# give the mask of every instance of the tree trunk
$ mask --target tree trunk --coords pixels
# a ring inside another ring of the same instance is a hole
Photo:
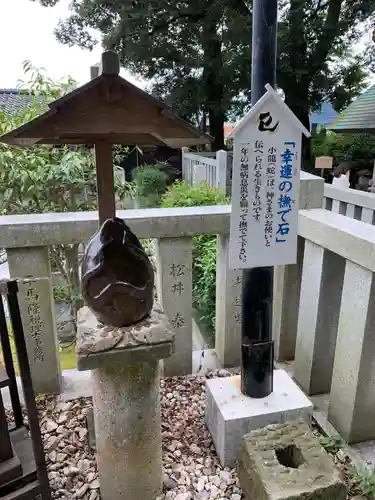
[[[306,62],[308,58],[307,53],[307,45],[305,40],[304,27],[304,12],[303,8],[304,0],[291,0],[288,20],[290,26],[289,31],[291,43],[289,58],[289,66],[290,70],[283,84],[283,89],[285,93],[285,102],[305,127],[310,131],[309,108],[309,89],[310,83],[309,79],[304,76],[303,70],[307,71]],[[311,161],[311,153],[310,140],[303,135],[302,142],[302,159],[301,166],[304,170],[309,169]]]
[[[211,12],[207,16],[203,30],[203,38],[202,42],[204,53],[204,59],[203,80],[205,100],[205,107],[208,112],[210,135],[214,137],[211,147],[211,151],[216,151],[224,148],[224,130],[225,114],[223,108],[223,100],[224,90],[222,74],[223,65],[221,40],[217,30],[220,17]]]
[[[309,107],[308,90],[308,85],[298,85],[301,87],[298,92],[292,86],[290,91],[285,91],[285,101],[291,110],[306,128],[308,131],[310,128]],[[311,147],[310,140],[303,135],[302,140],[302,158],[301,167],[305,170],[311,170],[312,167],[311,162]]]

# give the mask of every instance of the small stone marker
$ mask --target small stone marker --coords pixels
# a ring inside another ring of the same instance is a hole
[[[240,484],[247,500],[345,500],[347,496],[347,488],[341,477],[340,471],[334,466],[330,457],[321,447],[318,440],[304,420],[297,420],[281,424],[271,425],[262,429],[253,431],[243,437],[239,471]]]
[[[161,428],[160,403],[160,379],[159,360],[172,355],[174,347],[174,335],[168,320],[158,304],[154,304],[151,315],[138,323],[127,327],[115,327],[99,324],[93,313],[86,307],[78,312],[77,351],[77,365],[79,370],[92,370],[93,406],[96,441],[96,450],[102,500],[121,500],[125,499],[155,500],[161,491],[163,482]]]

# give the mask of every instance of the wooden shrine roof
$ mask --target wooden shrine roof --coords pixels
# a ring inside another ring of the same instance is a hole
[[[49,104],[49,109],[40,116],[0,137],[0,142],[22,146],[37,144],[91,144],[102,140],[115,144],[136,144],[140,146],[166,144],[171,148],[210,143],[212,138],[172,113],[168,106],[119,76],[119,67],[117,55],[112,52],[103,53],[102,74],[57,100]]]

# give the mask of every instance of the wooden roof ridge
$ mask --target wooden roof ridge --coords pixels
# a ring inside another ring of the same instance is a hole
[[[37,126],[43,124],[44,121],[52,117],[61,111],[63,107],[69,104],[76,99],[83,96],[85,93],[106,82],[109,88],[119,86],[133,93],[141,99],[150,103],[155,108],[159,110],[160,114],[176,122],[184,130],[193,136],[200,139],[200,144],[206,139],[206,143],[210,143],[213,139],[210,135],[204,133],[191,124],[174,113],[169,106],[147,92],[138,87],[119,75],[117,71],[106,71],[103,65],[103,72],[98,76],[48,104],[48,108],[45,112],[19,127],[8,132],[0,137],[0,142],[13,143],[21,135],[23,135]],[[113,96],[109,99],[114,102],[122,99],[123,95],[119,97]],[[104,60],[104,55],[110,53],[110,51],[103,54],[103,62]]]

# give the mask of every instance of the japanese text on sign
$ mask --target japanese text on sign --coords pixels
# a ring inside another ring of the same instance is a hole
[[[240,249],[239,256],[240,260],[246,262],[246,249],[248,241],[248,225],[247,218],[249,210],[248,198],[249,162],[249,152],[248,148],[241,148],[240,184],[240,205],[241,211],[239,225],[239,239]]]
[[[231,269],[249,268],[253,267],[292,264],[296,262],[299,187],[300,181],[299,174],[300,166],[301,134],[305,129],[291,113],[283,102],[277,102],[280,98],[274,95],[271,89],[268,99],[263,99],[262,104],[252,108],[234,136],[231,226],[229,252],[229,265]]]
[[[278,206],[279,210],[277,213],[279,217],[278,222],[278,227],[276,235],[276,243],[285,243],[287,239],[290,230],[290,226],[288,218],[288,214],[292,211],[292,204],[296,201],[292,198],[293,194],[293,159],[294,153],[289,147],[295,148],[295,142],[284,142],[284,149],[281,155],[280,180],[278,188],[279,195],[278,200]]]

